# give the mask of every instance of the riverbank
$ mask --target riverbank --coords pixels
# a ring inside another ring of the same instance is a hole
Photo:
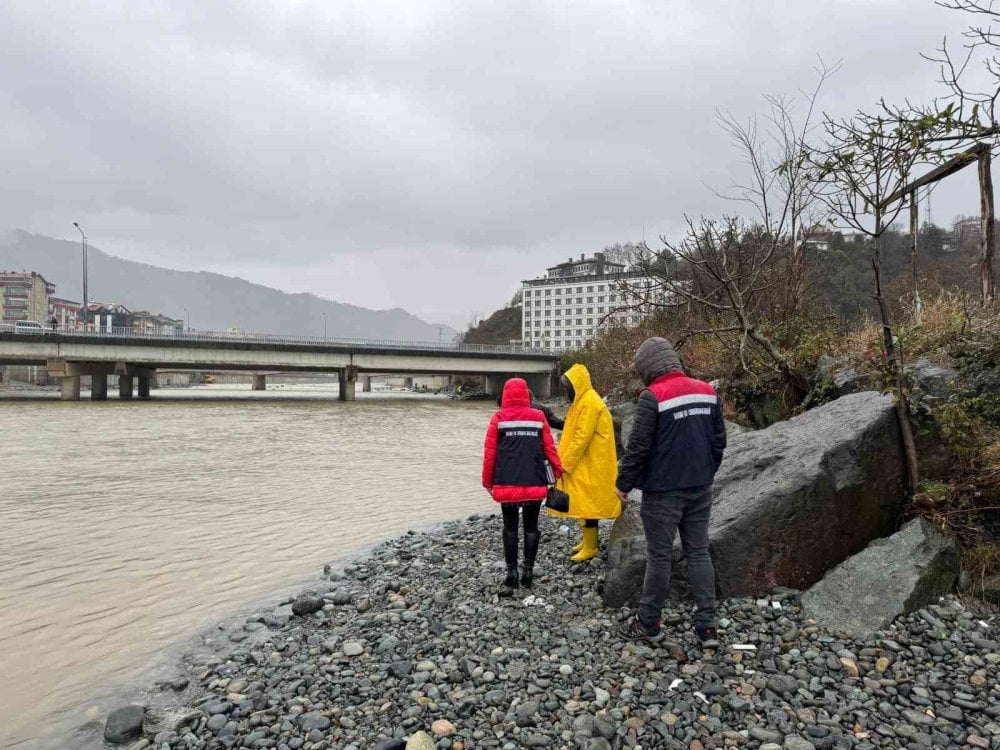
[[[674,747],[698,750],[738,746],[810,750],[872,750],[877,747],[1000,747],[1000,655],[996,641],[998,621],[951,599],[901,620],[871,641],[857,641],[828,633],[801,618],[795,592],[784,591],[762,600],[731,600],[720,607],[721,650],[701,651],[685,614],[676,609],[666,623],[674,644],[665,646],[623,643],[614,632],[625,613],[601,608],[602,559],[574,566],[566,562],[574,536],[547,518],[535,588],[508,600],[495,596],[503,569],[498,516],[449,523],[380,544],[364,558],[325,573],[309,595],[254,614],[220,634],[227,644],[222,651],[192,656],[174,701],[188,706],[160,725],[162,732],[131,747],[184,748],[275,747],[281,750],[392,747],[445,748]]]

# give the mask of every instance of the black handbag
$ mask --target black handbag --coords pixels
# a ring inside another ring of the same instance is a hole
[[[570,496],[565,491],[561,490],[554,486],[550,486],[547,492],[545,504],[548,509],[561,513],[569,513],[569,508]]]

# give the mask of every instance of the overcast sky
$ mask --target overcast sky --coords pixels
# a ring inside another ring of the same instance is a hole
[[[13,0],[0,3],[0,224],[56,237],[77,238],[72,221],[82,223],[95,246],[116,255],[175,268],[212,270],[371,307],[403,307],[427,319],[459,326],[502,305],[524,280],[572,254],[591,253],[609,243],[677,234],[684,214],[716,214],[730,208],[712,194],[742,176],[742,161],[714,120],[719,107],[742,117],[763,109],[762,94],[793,92],[811,84],[817,55],[844,65],[822,96],[821,107],[838,113],[869,106],[880,96],[926,100],[940,93],[934,66],[918,57],[964,29],[968,19],[925,0],[660,0],[645,2],[412,0],[408,2],[249,2],[82,2]],[[974,173],[951,179],[934,194],[934,218],[941,224],[958,213],[978,214]]]

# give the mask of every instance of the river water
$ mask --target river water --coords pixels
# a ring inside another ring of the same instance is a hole
[[[324,563],[356,554],[380,540],[417,526],[493,509],[478,480],[482,446],[490,404],[380,396],[343,404],[316,386],[252,395],[243,386],[240,395],[221,387],[187,391],[155,391],[152,401],[63,402],[50,398],[0,400],[0,748],[64,747],[70,729],[104,716],[96,701],[142,679],[171,647],[252,603],[293,593],[301,583],[314,580]]]

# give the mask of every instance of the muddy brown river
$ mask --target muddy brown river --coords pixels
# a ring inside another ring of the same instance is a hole
[[[88,721],[103,720],[109,695],[141,681],[178,644],[252,603],[292,593],[316,576],[324,563],[357,554],[377,541],[421,525],[493,510],[478,482],[482,447],[490,404],[385,396],[340,403],[320,386],[250,395],[244,385],[239,393],[221,387],[187,391],[157,391],[150,402],[63,403],[52,397],[0,399],[0,748],[65,747],[70,730]]]

